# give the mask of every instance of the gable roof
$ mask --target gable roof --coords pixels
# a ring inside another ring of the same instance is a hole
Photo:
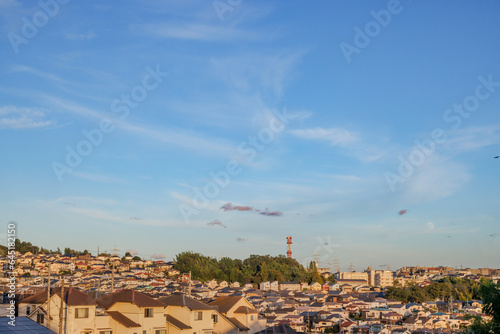
[[[65,303],[69,306],[77,306],[90,305],[88,306],[96,305],[96,303],[90,296],[76,288],[72,287],[64,290],[64,299]],[[47,300],[47,288],[45,290],[39,293],[21,300],[20,303],[39,304],[44,304]],[[51,288],[51,297],[55,295],[59,296],[61,299],[61,288]]]
[[[213,301],[208,304],[211,306],[217,306],[219,312],[224,314],[228,312],[230,310],[242,299],[246,301],[246,299],[240,296],[223,296],[225,297],[220,297]]]
[[[143,293],[133,290],[121,290],[121,291],[110,294],[103,296],[96,300],[97,306],[107,309],[116,303],[121,302],[134,304],[140,307],[165,307],[165,304]]]
[[[213,308],[204,303],[187,296],[183,294],[172,295],[158,300],[167,306],[183,306],[187,307],[192,310],[212,310]]]
[[[254,309],[247,306],[240,306],[233,312],[236,313],[249,314],[253,314],[258,313],[258,311]]]
[[[269,327],[261,331],[256,333],[257,334],[296,334],[297,332],[287,324],[280,324],[275,326]]]

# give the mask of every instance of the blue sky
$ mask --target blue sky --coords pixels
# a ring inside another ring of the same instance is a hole
[[[332,265],[336,257],[343,271],[352,263],[357,270],[408,265],[440,265],[472,267],[500,267],[499,187],[500,156],[500,44],[499,4],[495,1],[322,1],[312,4],[301,1],[126,1],[120,2],[47,0],[39,2],[0,0],[0,97],[0,221],[16,221],[18,237],[44,247],[100,250],[131,250],[145,257],[172,259],[178,252],[190,250],[216,257],[244,258],[251,254],[286,254],[286,235],[293,236],[293,256],[305,265],[317,253],[323,267]],[[0,234],[6,241],[6,228]]]

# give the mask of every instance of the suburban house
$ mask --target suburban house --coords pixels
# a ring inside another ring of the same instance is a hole
[[[123,290],[121,291],[106,295],[96,300],[98,309],[96,319],[103,318],[99,323],[100,326],[106,324],[112,331],[96,331],[87,333],[112,334],[137,334],[141,333],[162,334],[166,334],[166,322],[164,314],[165,305],[161,302],[143,293],[133,290]]]
[[[216,310],[204,303],[182,294],[175,294],[158,300],[166,305],[165,314],[168,334],[212,334],[225,333],[234,334],[238,333],[238,328]]]
[[[59,332],[60,322],[62,326],[66,333],[89,333],[93,331],[96,333],[100,333],[100,331],[95,332],[98,327],[95,319],[96,307],[95,301],[86,294],[75,288],[71,287],[61,293],[61,288],[51,289],[51,296],[47,304],[47,290],[27,298],[23,299],[19,302],[19,315],[26,316],[31,319],[55,332]],[[110,328],[103,323],[98,326],[104,332]]]
[[[258,311],[253,306],[253,305],[244,298],[239,296],[226,296],[224,297],[220,297],[209,303],[208,305],[213,307],[224,316],[239,329],[239,333],[244,332],[247,334],[252,334],[260,331],[266,328],[266,320],[259,317]]]

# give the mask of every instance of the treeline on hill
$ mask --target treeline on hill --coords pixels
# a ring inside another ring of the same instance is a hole
[[[251,283],[260,283],[266,281],[275,281],[282,282],[286,281],[295,282],[300,282],[305,281],[309,283],[313,282],[324,283],[324,280],[318,273],[314,262],[312,262],[307,270],[294,259],[283,256],[257,255],[252,255],[245,260],[235,259],[224,257],[219,260],[196,253],[192,252],[182,252],[176,256],[176,269],[183,273],[191,272],[192,278],[203,281],[207,281],[213,279],[220,281],[224,280],[230,282]]]
[[[433,301],[437,299],[447,301],[451,298],[455,300],[467,301],[475,299],[481,299],[480,290],[481,287],[486,281],[483,277],[480,282],[472,280],[452,277],[445,277],[445,278],[435,281],[431,284],[424,287],[420,287],[415,283],[411,283],[407,286],[403,288],[397,284],[387,288],[386,293],[386,298],[399,300],[404,303],[412,302],[419,303],[426,301]]]
[[[51,250],[31,244],[31,242],[22,241],[16,238],[15,243],[15,250],[23,254],[30,252],[34,254],[38,254],[42,253],[47,254],[63,254],[79,255],[83,255],[89,253],[86,249],[83,252],[74,250],[68,247],[64,248],[64,253],[58,247],[56,251]],[[0,245],[0,255],[6,256],[8,249],[6,246]]]

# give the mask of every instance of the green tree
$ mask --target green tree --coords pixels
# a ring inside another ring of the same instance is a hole
[[[316,262],[312,261],[311,260],[308,270],[309,274],[308,283],[318,282],[318,283],[322,284],[324,283],[324,279],[323,278],[318,272]]]
[[[500,284],[495,284],[490,281],[487,281],[480,287],[479,292],[481,296],[483,303],[483,312],[488,315],[492,317],[491,321],[486,322],[481,319],[476,318],[470,329],[475,330],[474,334],[475,333],[483,333],[479,331],[483,331],[485,333],[500,333]]]
[[[261,266],[260,273],[261,280],[264,281],[264,282],[269,280],[269,272],[268,267],[266,262],[263,262]]]

